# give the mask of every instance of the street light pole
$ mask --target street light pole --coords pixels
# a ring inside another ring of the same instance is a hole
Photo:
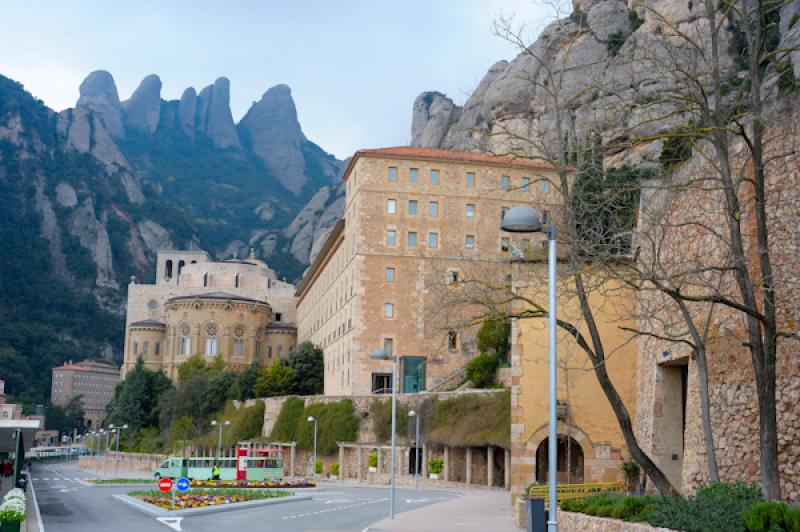
[[[316,484],[316,473],[317,451],[317,420],[313,416],[309,416],[307,420],[309,423],[313,423],[314,426],[313,431],[313,446],[312,465],[313,479]]]
[[[558,527],[557,518],[557,408],[557,340],[556,329],[557,325],[556,310],[557,301],[556,294],[556,266],[557,258],[556,235],[556,228],[555,224],[545,228],[535,210],[527,206],[514,206],[506,212],[501,223],[501,229],[506,232],[519,233],[542,232],[547,234],[548,238],[548,344],[549,384],[548,389],[549,403],[548,442],[548,518],[547,522],[548,532],[557,532]]]
[[[216,419],[211,422],[211,426],[218,425],[219,431],[218,442],[217,457],[221,459],[222,445],[222,438],[223,426],[231,425],[229,420],[227,420],[223,423],[218,422]]]
[[[108,468],[109,454],[108,450],[109,444],[109,439],[110,431],[105,431],[105,468],[104,474],[105,472],[105,477],[108,478]]]
[[[420,457],[419,441],[420,421],[420,416],[413,410],[411,410],[408,415],[411,417],[415,418],[416,423],[415,442],[415,469],[414,473],[415,479],[415,490],[418,490],[418,486],[420,463],[419,465]]]
[[[390,359],[392,362],[392,398],[391,439],[390,476],[390,519],[394,519],[395,509],[395,466],[396,444],[396,389],[397,357],[380,348],[372,351],[371,358],[375,360],[386,360]]]

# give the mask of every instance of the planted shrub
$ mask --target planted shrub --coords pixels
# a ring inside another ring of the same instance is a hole
[[[341,466],[337,463],[335,463],[331,465],[331,471],[332,475],[337,476],[339,475],[340,467]]]
[[[321,474],[323,471],[323,462],[318,460],[318,461],[315,462],[315,471],[317,474]]]
[[[430,459],[428,462],[429,472],[435,474],[439,475],[443,471],[443,467],[444,463],[442,459]]]
[[[377,454],[373,453],[369,455],[368,459],[368,463],[369,467],[377,468],[378,459]]]
[[[466,376],[478,388],[484,388],[492,384],[494,380],[498,365],[498,360],[496,356],[489,354],[480,354],[472,359],[467,365]]]
[[[793,530],[787,526],[786,517],[787,508],[784,504],[770,501],[762,501],[754,503],[751,507],[743,516],[744,522],[748,532],[769,532],[777,530]]]

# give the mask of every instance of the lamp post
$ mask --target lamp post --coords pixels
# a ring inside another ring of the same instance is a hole
[[[122,426],[115,427],[115,425],[111,423],[110,428],[113,429],[116,434],[116,448],[115,450],[118,454],[122,430],[127,429],[128,425],[127,424],[123,424]]]
[[[538,214],[535,210],[527,206],[515,206],[508,210],[502,219],[501,226],[502,231],[514,233],[526,233],[539,232],[547,234],[548,238],[548,318],[549,386],[548,475],[548,483],[549,507],[547,524],[549,532],[556,532],[558,527],[557,522],[556,476],[557,466],[557,386],[556,311],[556,228],[555,224],[548,227],[543,226]]]
[[[414,410],[410,410],[408,414],[409,417],[415,418],[416,423],[415,442],[415,469],[414,473],[415,479],[415,489],[418,490],[418,485],[420,464],[419,463],[420,459],[419,440],[420,421],[420,417]]]
[[[226,420],[224,423],[220,423],[216,420],[213,420],[211,423],[212,426],[218,426],[219,428],[218,444],[217,455],[218,459],[220,456],[221,458],[222,438],[223,427],[230,425],[230,421]]]
[[[390,519],[394,519],[395,507],[395,471],[396,437],[396,380],[397,358],[384,350],[379,348],[372,351],[371,358],[374,360],[392,360],[392,399],[391,403],[392,407],[391,426],[391,443],[390,472]]]
[[[103,431],[105,434],[105,447],[104,451],[105,453],[105,457],[104,476],[108,479],[108,465],[109,455],[108,451],[109,443],[109,438],[111,431]]]
[[[314,426],[313,431],[313,446],[312,465],[313,477],[315,483],[316,481],[316,472],[317,450],[317,420],[313,416],[309,416],[307,420],[309,423],[313,423]]]

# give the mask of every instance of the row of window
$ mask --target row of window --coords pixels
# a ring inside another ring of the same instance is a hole
[[[476,184],[476,175],[473,171],[465,173],[465,184],[467,188],[474,188]],[[409,183],[417,183],[419,176],[419,169],[410,167],[407,178]],[[387,178],[389,182],[397,182],[398,178],[398,167],[388,167]],[[522,177],[519,184],[516,187],[528,193],[531,182],[531,177]],[[438,169],[431,169],[429,175],[430,184],[436,185],[439,184],[440,173]],[[511,177],[504,174],[501,178],[501,187],[505,190],[510,190],[513,184]],[[549,193],[549,182],[544,178],[541,182],[542,193]]]
[[[417,247],[418,243],[418,233],[414,231],[408,231],[406,234],[406,246],[410,248]],[[427,248],[439,248],[439,234],[436,232],[429,232],[427,238]],[[397,230],[387,230],[386,235],[386,246],[397,246]],[[466,234],[464,238],[464,249],[471,250],[475,249],[476,241],[475,235],[471,234]],[[499,241],[500,251],[509,252],[511,245],[509,237],[501,237]],[[530,249],[530,239],[522,239],[523,250]],[[390,274],[387,270],[387,281],[393,280],[388,277]]]
[[[465,204],[464,214],[466,219],[474,219],[476,215],[476,204],[470,203]],[[440,211],[438,201],[429,201],[428,206],[428,215],[431,217],[438,217]],[[408,200],[407,207],[407,214],[413,216],[418,215],[418,200]],[[397,200],[390,198],[387,201],[386,213],[390,215],[397,215]],[[542,214],[544,224],[549,223],[549,211],[544,210]],[[502,207],[500,211],[500,220],[502,220],[510,207]]]
[[[216,356],[218,353],[218,342],[216,336],[205,336],[204,354],[207,356]],[[191,339],[189,336],[182,336],[179,341],[180,349],[180,354],[187,356],[192,354]],[[233,355],[236,357],[245,357],[245,341],[241,339],[236,339],[233,343]],[[262,355],[262,342],[256,340],[254,346],[254,356],[256,360],[260,360]],[[284,354],[284,348],[282,344],[277,347],[277,358],[283,358]],[[269,345],[267,348],[267,357],[270,361],[273,357],[273,346]],[[291,345],[288,350],[291,350]]]

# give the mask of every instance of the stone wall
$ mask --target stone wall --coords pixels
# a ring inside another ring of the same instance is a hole
[[[152,474],[157,468],[167,457],[166,455],[156,454],[134,453],[108,451],[108,456],[79,456],[78,467],[83,469],[100,471],[104,475],[111,472],[122,471]]]
[[[596,517],[578,513],[559,511],[558,514],[559,530],[566,532],[670,532],[671,529],[656,527],[643,523],[634,523],[613,519]]]

